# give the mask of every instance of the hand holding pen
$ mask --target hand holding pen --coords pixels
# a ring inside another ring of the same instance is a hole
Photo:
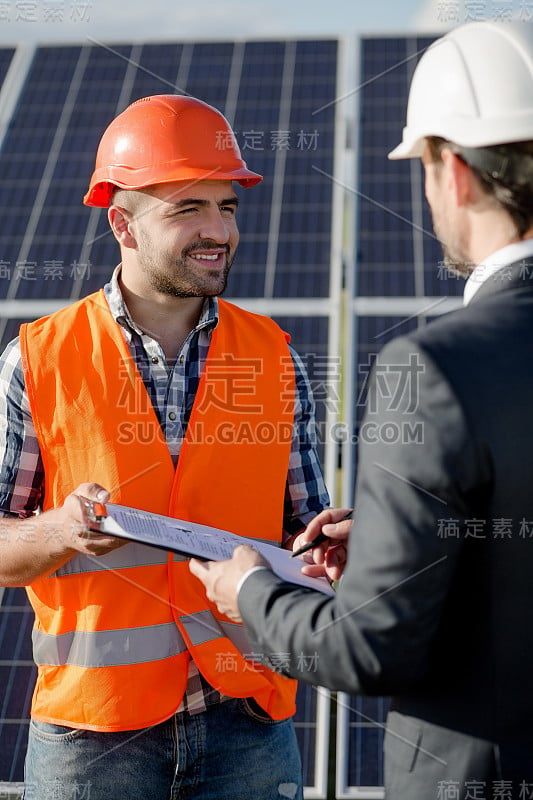
[[[292,553],[293,558],[301,555],[329,540],[331,538],[322,529],[314,538],[308,541]],[[343,515],[339,521],[351,520],[353,516],[353,509],[351,509]],[[332,522],[322,523],[325,524],[336,524]],[[311,522],[314,522],[319,518],[317,517]],[[305,530],[309,531],[309,527]],[[333,511],[339,511],[338,509]]]
[[[302,573],[316,577],[325,575],[332,581],[338,580],[342,573],[346,562],[346,546],[352,523],[353,509],[325,509],[310,522],[305,531],[296,540],[295,544],[305,536],[305,541],[293,551],[292,556],[295,557],[312,550],[312,560],[307,560],[302,567]]]

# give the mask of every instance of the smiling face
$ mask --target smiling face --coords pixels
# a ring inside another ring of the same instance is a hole
[[[130,279],[140,293],[147,291],[178,297],[198,297],[219,295],[224,291],[239,239],[236,217],[238,200],[230,181],[207,180],[196,182],[179,182],[154,186],[147,190],[128,194],[136,194],[128,208],[119,204],[125,198],[123,193],[117,196],[117,204],[113,206],[124,217],[128,236],[120,242],[128,251],[124,264]]]

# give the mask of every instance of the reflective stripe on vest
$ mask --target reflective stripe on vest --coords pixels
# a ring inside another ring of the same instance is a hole
[[[244,627],[242,625],[224,620],[217,620],[213,615],[209,609],[194,614],[181,616],[180,619],[189,638],[195,646],[224,637],[228,638],[237,648],[244,655],[250,653],[252,648]]]
[[[212,333],[211,342],[176,469],[173,465],[161,427],[137,367],[101,291],[44,319],[21,326],[20,341],[25,381],[45,472],[44,510],[58,506],[82,482],[93,481],[110,489],[112,502],[228,530],[237,534],[279,544],[292,431],[295,375],[285,336],[275,323],[219,300],[219,321]],[[282,719],[294,713],[295,683],[264,667],[251,670],[243,656],[251,651],[242,629],[210,607],[203,588],[179,557],[130,543],[102,557],[90,558],[77,554],[53,574],[35,581],[27,591],[36,615],[36,659],[40,665],[31,713],[36,719],[96,730],[125,730],[145,727],[166,719],[179,707],[187,680],[189,653],[208,682],[223,694],[239,697],[252,696],[273,718]],[[261,425],[279,433],[269,444],[253,432]],[[234,658],[231,670],[220,669],[220,656]],[[180,635],[189,651],[181,650]],[[129,435],[142,428],[143,436]]]
[[[34,629],[32,636],[34,651],[34,659],[37,665],[47,665],[60,666],[69,665],[87,668],[120,666],[170,658],[186,651],[186,646],[180,633],[173,622],[168,624],[149,627],[107,631],[74,631],[56,636]]]
[[[86,555],[78,553],[51,575],[53,577],[95,572],[111,569],[115,570],[154,565],[166,564],[168,560],[167,552],[157,548],[135,543],[128,543],[122,547],[107,554],[105,558]],[[185,560],[184,556],[178,556],[177,560]]]
[[[107,554],[105,558],[78,554],[74,556],[50,576],[54,577],[94,572],[112,569],[116,570],[160,564],[166,564],[168,559],[168,553],[160,549],[136,543],[129,543],[124,546]],[[174,562],[183,562],[188,560],[188,557],[175,552],[172,557]],[[259,540],[269,544],[273,544],[270,540]]]

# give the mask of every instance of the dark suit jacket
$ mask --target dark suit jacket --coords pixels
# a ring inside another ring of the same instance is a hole
[[[254,648],[279,665],[281,653],[291,653],[290,675],[311,683],[349,692],[393,696],[385,743],[387,799],[418,800],[439,798],[439,781],[456,781],[464,798],[469,780],[486,781],[486,798],[498,779],[529,782],[533,789],[533,311],[533,263],[508,266],[478,290],[470,305],[384,347],[379,357],[368,394],[366,415],[359,432],[359,462],[355,503],[356,512],[346,569],[335,599],[282,582],[267,570],[253,573],[243,585],[238,602]]]

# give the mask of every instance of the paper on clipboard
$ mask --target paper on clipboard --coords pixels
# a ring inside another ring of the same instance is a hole
[[[240,544],[248,544],[258,550],[269,562],[274,572],[283,579],[301,586],[317,590],[332,596],[334,592],[326,579],[309,577],[302,574],[300,570],[302,563],[300,559],[291,559],[291,552],[258,540],[239,536],[227,531],[115,504],[106,504],[107,516],[99,522],[99,531],[105,533],[180,553],[188,557],[194,557],[217,561],[231,558],[234,548]]]

